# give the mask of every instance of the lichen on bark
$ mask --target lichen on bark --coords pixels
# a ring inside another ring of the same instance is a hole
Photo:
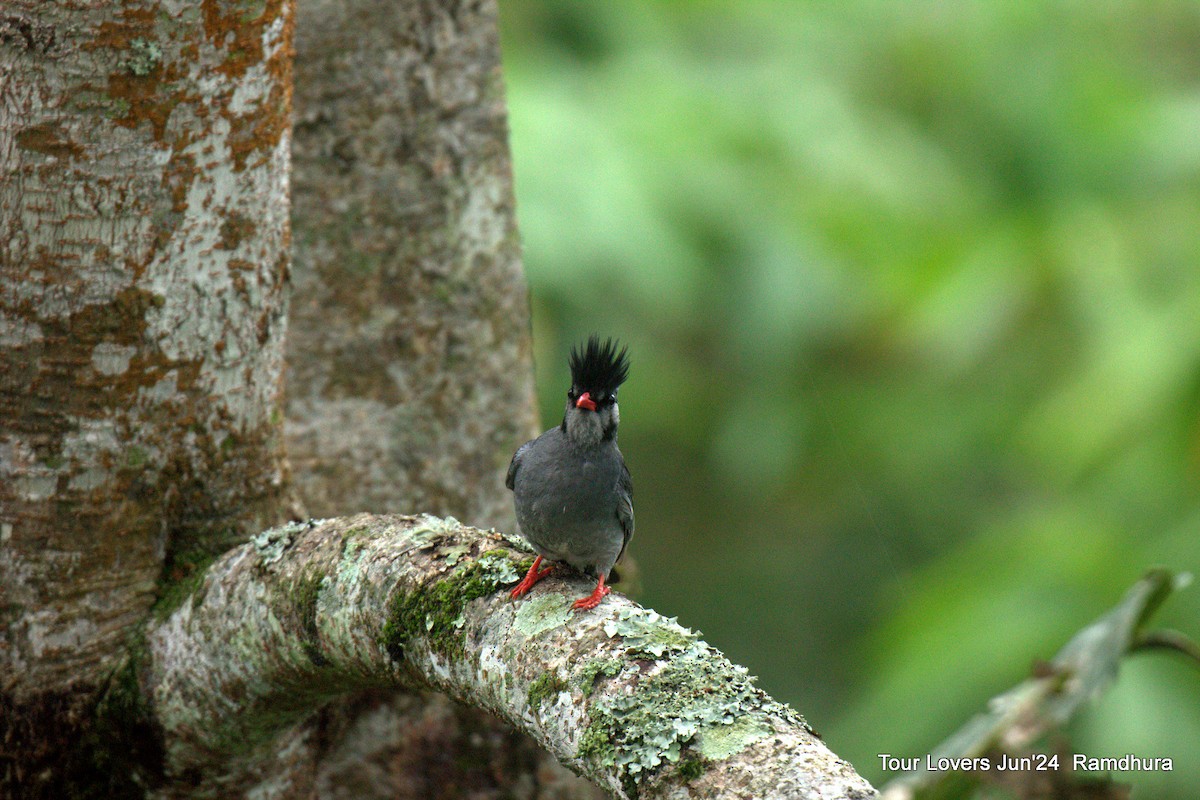
[[[85,1],[65,4],[12,0],[0,20],[0,159],[0,426],[0,701],[28,711],[47,741],[97,729],[114,689],[109,677],[127,669],[129,646],[157,599],[163,617],[195,593],[188,576],[201,574],[212,557],[277,520],[283,488],[280,402],[289,233],[287,179],[290,121],[291,0],[238,5],[238,37],[217,36],[195,4]],[[68,756],[38,753],[5,737],[0,740],[0,794],[59,793],[62,772],[45,767]],[[240,74],[223,71],[237,44],[253,40]],[[96,737],[113,742],[112,759],[129,754],[120,736]],[[58,720],[38,710],[58,708]]]
[[[773,786],[761,767],[769,761],[804,773],[783,796],[801,798],[866,798],[873,790],[822,745],[797,714],[759,691],[743,669],[735,666],[693,632],[614,593],[595,611],[556,613],[559,603],[586,587],[584,576],[555,575],[541,582],[532,597],[514,602],[505,590],[518,581],[529,554],[502,536],[431,517],[360,516],[279,528],[225,555],[209,569],[205,602],[180,605],[171,618],[149,630],[147,684],[166,735],[166,773],[169,779],[244,756],[248,744],[266,748],[333,697],[373,688],[434,689],[505,718],[570,767],[621,798],[662,796],[682,787],[698,796],[718,785],[735,788],[734,797],[764,796]],[[543,606],[518,626],[522,612],[541,597]],[[239,714],[226,714],[228,698],[237,699]]]
[[[6,632],[0,658],[19,693],[68,681],[97,684],[122,649],[128,622],[150,607],[162,566],[188,572],[204,550],[214,554],[273,520],[280,496],[279,407],[288,233],[286,175],[290,110],[290,3],[276,0],[238,29],[258,47],[236,80],[220,71],[234,44],[212,33],[201,18],[157,13],[151,5],[86,2],[67,7],[25,1],[9,5],[12,17],[47,33],[45,48],[31,48],[25,37],[2,37],[0,49],[8,100],[0,106],[0,152],[7,155],[0,191],[0,442],[0,518],[11,530],[0,547],[0,583],[27,612]],[[262,135],[253,140],[254,157],[237,164],[238,136],[233,120],[249,121]],[[255,226],[236,239],[221,235],[230,218],[255,218]]]
[[[466,643],[462,630],[464,623],[463,613],[468,602],[493,594],[500,587],[520,580],[519,561],[515,562],[507,554],[492,550],[455,569],[446,577],[435,582],[432,587],[424,587],[412,592],[398,591],[393,598],[380,640],[394,660],[402,660],[405,644],[416,637],[425,640],[432,649],[448,656],[460,656]]]

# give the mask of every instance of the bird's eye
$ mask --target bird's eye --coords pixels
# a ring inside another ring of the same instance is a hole
[[[577,398],[578,394],[574,388],[568,390],[567,395],[568,399],[573,400]]]

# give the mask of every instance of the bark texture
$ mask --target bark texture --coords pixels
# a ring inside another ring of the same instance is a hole
[[[280,398],[289,228],[287,182],[291,97],[291,3],[283,0],[250,3],[12,0],[0,15],[0,701],[0,726],[10,731],[38,720],[64,723],[74,712],[47,714],[55,695],[86,699],[122,656],[131,628],[147,615],[164,562],[182,569],[276,521],[280,492]],[[17,771],[38,768],[35,755],[0,735],[8,782]]]
[[[289,330],[287,439],[296,485],[310,514],[332,516],[368,510],[428,511],[510,530],[516,525],[502,477],[514,448],[537,433],[525,282],[519,264],[495,2],[301,0],[298,11],[296,121],[294,141],[294,296]],[[443,695],[375,692],[329,707],[310,726],[344,737],[320,758],[315,790],[323,797],[390,798],[575,798],[599,796],[594,788],[565,770],[531,740],[487,712],[456,705]]]
[[[288,446],[298,488],[310,514],[328,516],[370,509],[451,514],[481,526],[513,527],[511,502],[503,488],[503,473],[516,447],[536,432],[527,296],[517,245],[495,2],[446,2],[442,0],[301,0],[297,50],[297,116],[294,151],[295,201],[295,290],[288,350]]]
[[[219,560],[170,618],[149,630],[143,684],[165,733],[167,774],[175,782],[192,773],[228,772],[222,765],[275,748],[280,732],[301,729],[312,709],[356,690],[402,686],[437,690],[502,716],[571,767],[619,797],[836,798],[863,800],[875,791],[823,745],[794,711],[770,699],[738,668],[688,630],[614,593],[594,612],[573,612],[570,601],[588,588],[583,578],[550,577],[522,601],[511,601],[503,589],[516,583],[532,559],[503,537],[435,517],[359,516],[317,523],[292,524],[267,531]],[[217,796],[235,786],[190,788],[190,796]]]
[[[128,772],[108,759],[140,756],[155,740],[139,725],[102,733],[96,727],[95,698],[150,609],[162,574],[189,569],[275,521],[280,488],[280,400],[288,231],[287,169],[290,134],[292,13],[290,2],[222,3],[12,0],[0,12],[0,797],[58,796],[87,783],[98,795],[130,789]]]

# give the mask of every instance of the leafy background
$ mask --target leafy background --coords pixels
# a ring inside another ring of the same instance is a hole
[[[693,627],[757,675],[763,688],[803,711],[834,749],[880,783],[880,753],[918,757],[1110,606],[1152,564],[1196,571],[1200,510],[1200,8],[1195,2],[843,2],[502,0],[502,30],[520,223],[533,301],[539,392],[547,426],[562,414],[566,350],[589,331],[618,334],[630,344],[634,367],[622,396],[622,446],[635,476],[641,600]],[[1073,749],[1095,756],[1171,756],[1175,772],[1128,775],[1138,796],[1191,799],[1200,785],[1200,673],[1177,657],[1143,654],[1127,661],[1116,687],[1071,727]],[[1157,621],[1200,636],[1200,591],[1194,588],[1170,599]]]

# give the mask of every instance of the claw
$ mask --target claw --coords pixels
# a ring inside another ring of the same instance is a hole
[[[539,570],[543,557],[539,555],[535,559],[531,567],[519,584],[510,592],[510,597],[515,598],[519,598],[525,594],[539,581],[555,569],[553,564],[549,565],[543,569]]]
[[[611,589],[605,583],[607,577],[602,575],[599,580],[595,589],[591,595],[579,599],[574,602],[572,607],[576,609],[586,610],[596,607],[601,601],[606,596],[610,593]]]

